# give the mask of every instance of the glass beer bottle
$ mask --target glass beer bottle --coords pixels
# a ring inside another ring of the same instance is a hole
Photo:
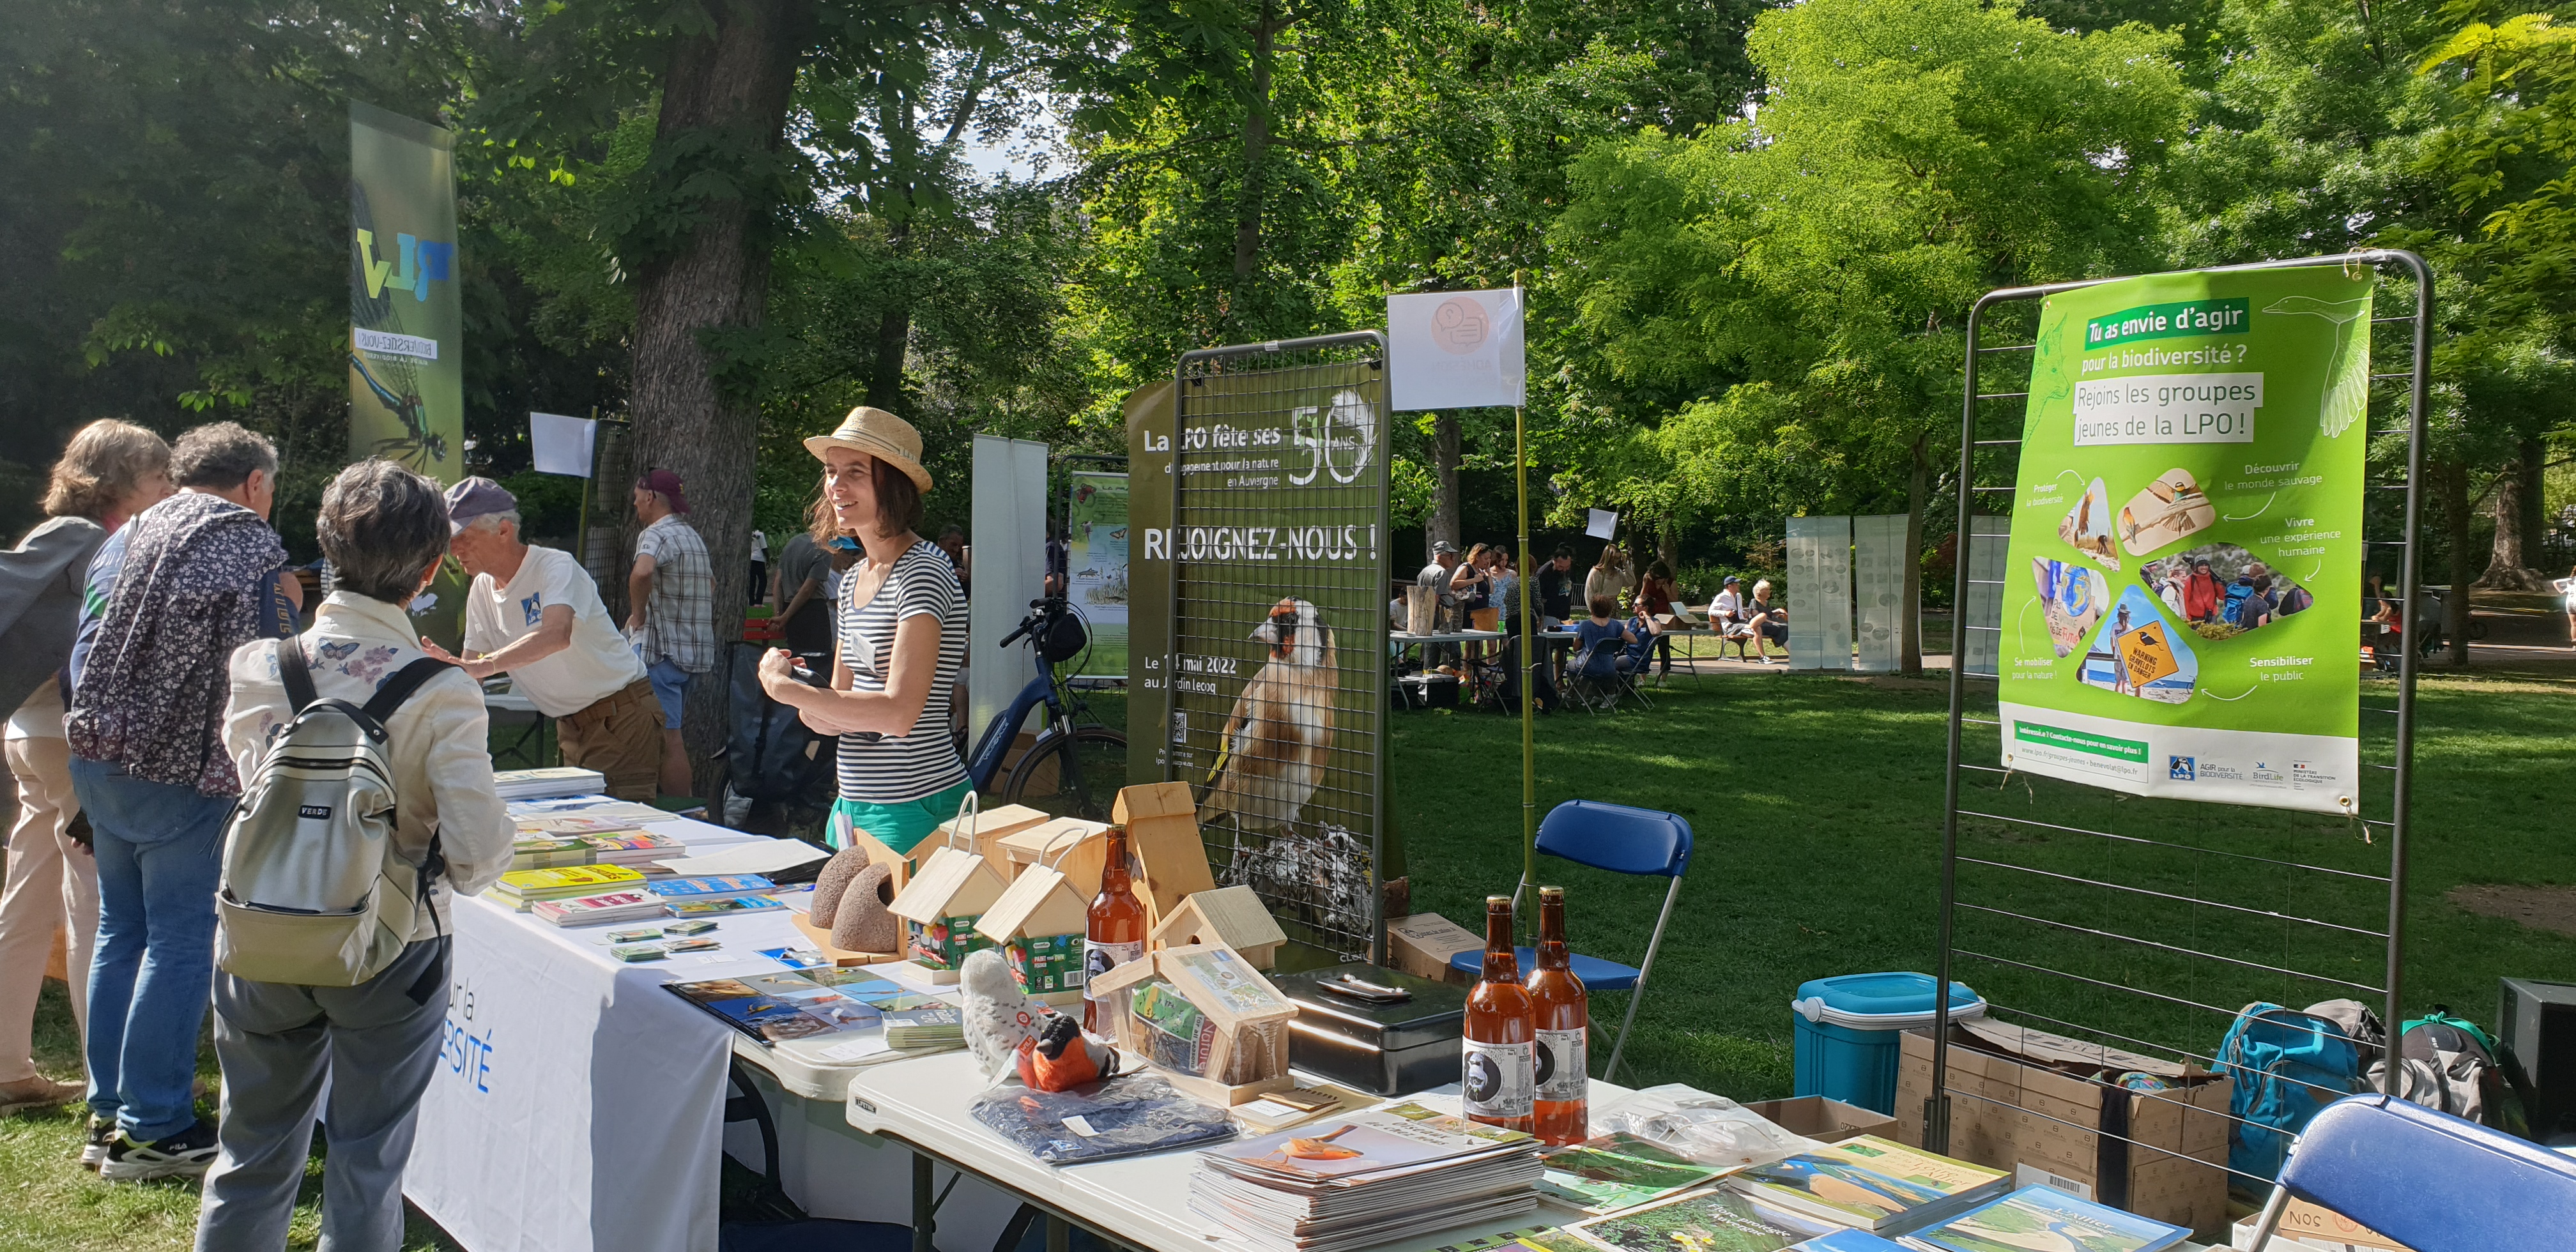
[[[1099,1020],[1098,1007],[1090,992],[1091,981],[1124,963],[1139,959],[1145,954],[1147,934],[1145,909],[1133,890],[1126,828],[1114,824],[1105,831],[1106,851],[1099,892],[1088,908],[1083,969],[1083,1027],[1089,1032],[1106,1035],[1112,1032],[1114,1023]]]
[[[1571,970],[1564,925],[1564,893],[1560,887],[1539,888],[1540,935],[1527,988],[1533,1006],[1538,1065],[1535,1100],[1535,1130],[1541,1141],[1553,1145],[1580,1143],[1588,1137],[1588,1002],[1586,990]]]
[[[1472,989],[1465,1007],[1462,1054],[1462,1103],[1469,1120],[1521,1131],[1533,1131],[1536,1063],[1535,1022],[1530,994],[1520,981],[1514,944],[1511,898],[1491,895],[1487,902],[1488,943],[1479,980]]]

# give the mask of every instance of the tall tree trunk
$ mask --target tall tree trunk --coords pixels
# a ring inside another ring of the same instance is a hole
[[[2443,600],[2442,629],[2447,641],[2447,658],[2452,665],[2465,668],[2469,663],[2468,624],[2470,614],[2469,589],[2473,575],[2475,554],[2471,550],[2471,511],[2468,469],[2463,465],[2445,464],[2437,470],[2450,558],[2447,592]],[[2409,606],[2407,619],[2412,627],[2413,609]]]
[[[2548,590],[2555,572],[2542,568],[2547,562],[2546,542],[2549,531],[2546,503],[2547,446],[2539,439],[2524,439],[2517,453],[2521,471],[2523,556],[2525,565],[2533,570],[2539,580],[2534,590]]]
[[[692,683],[683,723],[696,789],[711,797],[717,774],[710,759],[725,739],[728,683],[722,643],[739,635],[746,577],[757,410],[745,398],[720,388],[714,374],[723,365],[706,347],[706,335],[755,326],[762,319],[770,262],[765,226],[772,204],[753,171],[768,165],[781,140],[808,8],[797,0],[709,0],[711,27],[677,42],[665,77],[655,148],[669,166],[664,190],[677,193],[703,171],[750,193],[696,199],[697,226],[675,250],[638,266],[632,357],[633,469],[665,468],[682,476],[692,509],[687,519],[700,533],[711,556],[718,666]]]
[[[1460,541],[1462,526],[1462,507],[1459,477],[1461,458],[1461,439],[1457,412],[1443,409],[1434,412],[1433,449],[1435,488],[1435,507],[1426,536],[1426,544],[1443,540],[1457,545]]]
[[[2536,441],[2525,440],[2519,448],[2517,458],[2500,471],[2494,487],[2492,514],[2495,524],[2488,566],[2475,585],[2483,590],[2538,591],[2547,589],[2547,582],[2530,566],[2536,532],[2532,529],[2531,470],[2545,454]]]
[[[1929,435],[1919,436],[1909,455],[1907,486],[1907,520],[1904,549],[1900,556],[1902,568],[1899,608],[1899,646],[1900,674],[1907,677],[1922,676],[1922,652],[1920,626],[1921,574],[1924,518],[1930,497],[1931,472],[1927,462]],[[1956,646],[1950,663],[1955,667],[1966,662]]]
[[[1271,0],[1263,0],[1254,32],[1255,42],[1251,68],[1251,87],[1243,133],[1244,168],[1237,214],[1233,262],[1235,285],[1233,312],[1239,323],[1245,318],[1244,300],[1259,260],[1264,205],[1267,150],[1270,144],[1271,60],[1276,31]]]

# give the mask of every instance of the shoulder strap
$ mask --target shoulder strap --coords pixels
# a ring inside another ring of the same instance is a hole
[[[290,716],[301,712],[318,698],[300,636],[292,636],[275,642],[275,649],[280,677],[290,704]]]
[[[363,707],[362,712],[381,727],[418,688],[441,671],[454,668],[450,663],[426,656],[413,661],[387,679]]]

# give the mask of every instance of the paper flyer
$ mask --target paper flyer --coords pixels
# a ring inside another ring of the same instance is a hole
[[[2356,810],[2358,635],[2372,275],[2335,266],[2250,272],[2145,276],[2051,296],[2041,314],[2005,573],[2000,701],[2006,767],[2139,794],[2349,814]]]

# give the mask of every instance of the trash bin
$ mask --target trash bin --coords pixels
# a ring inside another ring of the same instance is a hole
[[[1935,1019],[1935,979],[1913,971],[1848,975],[1814,980],[1801,984],[1792,1003],[1796,1096],[1819,1095],[1892,1116],[1900,1062],[1901,1031],[1932,1026]],[[1954,981],[1949,988],[1952,1020],[1983,1017],[1987,1004],[1967,986]]]

